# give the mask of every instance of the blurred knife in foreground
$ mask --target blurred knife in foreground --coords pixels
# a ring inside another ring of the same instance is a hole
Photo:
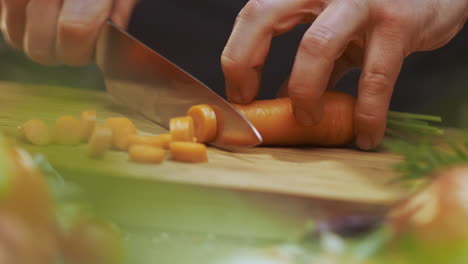
[[[147,118],[168,129],[170,118],[186,115],[186,111],[192,106],[198,104],[210,104],[216,111],[218,121],[218,136],[212,144],[219,147],[233,147],[240,146],[237,142],[242,142],[242,146],[254,146],[261,143],[262,139],[256,128],[225,100],[212,91],[208,87],[162,56],[143,44],[111,22],[107,22],[102,30],[98,40],[96,51],[96,62],[105,76],[106,88],[110,94],[120,102],[143,114]]]

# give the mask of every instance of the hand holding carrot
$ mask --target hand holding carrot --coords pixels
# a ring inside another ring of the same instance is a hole
[[[39,0],[0,0],[1,18],[1,30],[7,42],[13,47],[25,52],[33,61],[44,64],[56,64],[79,65],[90,63],[93,55],[95,44],[100,28],[105,22],[109,18],[122,27],[126,27],[132,10],[138,0],[51,0],[47,1]]]
[[[468,17],[468,0],[414,0],[410,1],[402,0],[288,0],[250,0],[238,16],[233,31],[222,55],[222,64],[226,79],[227,98],[237,103],[248,103],[256,97],[261,77],[261,70],[267,56],[272,38],[290,30],[300,23],[313,22],[304,35],[299,47],[291,74],[287,84],[287,92],[292,101],[296,120],[305,125],[317,124],[322,117],[323,107],[323,93],[336,78],[353,66],[362,66],[357,102],[354,114],[357,145],[363,149],[371,149],[379,143],[385,131],[386,117],[394,85],[399,74],[404,58],[413,52],[437,49],[450,41],[460,31]]]

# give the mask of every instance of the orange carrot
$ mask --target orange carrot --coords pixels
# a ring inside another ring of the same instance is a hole
[[[103,125],[99,125],[95,127],[93,132],[90,138],[88,148],[88,152],[91,157],[96,157],[94,158],[102,157],[104,154],[109,148],[111,144],[112,138],[112,130],[108,127]]]
[[[137,162],[144,163],[161,163],[163,160],[165,156],[165,150],[159,147],[155,147],[147,145],[140,145],[136,144],[138,145],[131,145],[129,148],[129,152],[128,150],[130,160]]]
[[[170,145],[171,156],[173,160],[178,161],[192,163],[206,162],[208,160],[207,155],[207,149],[204,144],[189,142],[172,142]]]
[[[113,147],[120,150],[127,150],[128,148],[130,135],[136,134],[137,130],[132,121],[127,118],[123,117],[113,117],[106,119],[105,123],[112,131],[113,136],[112,143]]]
[[[170,134],[160,134],[156,136],[160,137],[163,143],[162,147],[165,149],[169,149],[170,148],[170,144],[172,140],[172,138]]]
[[[158,136],[159,135],[153,136],[152,136],[132,135],[130,135],[129,142],[129,144],[130,146],[135,145],[145,145],[162,148],[165,143],[162,137]]]
[[[182,116],[184,117],[180,117],[172,118],[170,120],[170,128],[171,140],[174,141],[185,141],[192,142],[194,137],[194,123],[192,117],[188,116]]]
[[[96,111],[92,110],[93,111],[83,111],[81,117],[81,140],[84,142],[88,141],[92,134],[96,123]]]
[[[54,141],[59,144],[68,145],[75,145],[79,143],[81,139],[81,122],[72,116],[62,116],[56,120],[54,129],[53,133]]]
[[[217,132],[217,126],[216,115],[214,109],[210,106],[206,104],[197,105],[193,106],[188,110],[187,114],[192,117],[194,124],[194,133],[196,138],[198,142],[203,143],[209,142],[214,140],[216,136]]]
[[[268,145],[291,145],[308,144],[324,146],[337,146],[351,143],[354,138],[353,123],[353,115],[355,102],[355,98],[349,95],[338,92],[327,91],[324,95],[324,107],[323,118],[317,125],[311,126],[303,126],[296,121],[293,112],[290,98],[284,98],[269,100],[259,100],[247,105],[234,105],[258,130],[263,138],[263,144]]]
[[[41,120],[29,120],[19,127],[19,132],[21,137],[31,143],[35,145],[46,145],[50,143],[51,138],[48,126]]]

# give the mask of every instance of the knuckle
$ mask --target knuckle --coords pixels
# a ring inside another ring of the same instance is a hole
[[[377,123],[379,119],[377,115],[373,112],[369,112],[357,111],[355,117],[356,121],[359,123],[364,124],[367,126],[370,124],[375,124]]]
[[[221,58],[221,63],[223,70],[226,75],[232,75],[237,72],[241,70],[241,65],[239,61],[232,57],[230,53],[225,51],[222,55]]]
[[[411,21],[413,16],[410,12],[398,5],[384,0],[384,4],[377,9],[376,16],[378,20],[390,25],[401,28],[406,28]]]
[[[332,56],[329,54],[330,48],[330,44],[333,39],[335,32],[331,29],[325,26],[320,25],[316,25],[314,28],[306,32],[301,43],[300,47],[301,51],[303,51],[313,55],[321,55],[331,59]]]
[[[306,85],[300,84],[289,83],[288,92],[289,97],[294,101],[299,102],[310,101],[316,98],[316,91],[315,91],[310,87]]]
[[[95,31],[97,27],[96,23],[92,22],[80,21],[63,20],[59,22],[58,29],[58,33],[61,35],[68,37],[79,38],[88,36]]]
[[[391,78],[386,74],[379,71],[371,71],[363,73],[362,82],[363,88],[361,92],[364,93],[362,96],[369,97],[380,96],[389,92],[393,86],[393,82]]]

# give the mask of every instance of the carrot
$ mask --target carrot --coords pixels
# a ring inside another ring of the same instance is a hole
[[[207,154],[207,149],[204,144],[189,142],[172,142],[170,145],[171,156],[173,160],[178,161],[191,163],[195,163],[204,162],[208,161]]]
[[[53,133],[54,141],[59,144],[68,145],[75,145],[79,143],[81,139],[81,124],[79,120],[72,116],[62,116],[56,120],[54,129]]]
[[[46,145],[50,143],[51,139],[49,128],[42,120],[29,120],[19,127],[19,132],[21,137],[31,143],[35,145]]]
[[[109,149],[113,137],[112,136],[112,130],[108,127],[103,125],[99,125],[95,127],[93,132],[90,138],[88,146],[88,152],[91,157],[95,157],[98,158],[103,156],[105,152]]]
[[[114,117],[106,119],[105,123],[112,131],[113,136],[112,141],[112,146],[117,149],[122,150],[127,150],[128,148],[130,135],[136,135],[137,130],[132,121],[127,118],[123,117]]]
[[[263,138],[263,145],[289,145],[308,144],[324,146],[337,146],[351,143],[354,138],[353,123],[353,115],[355,102],[355,98],[349,95],[338,92],[327,91],[324,95],[324,111],[322,120],[317,125],[311,126],[304,126],[298,123],[295,119],[290,98],[284,98],[269,100],[259,100],[247,105],[234,104],[235,107],[256,127]]]
[[[155,136],[150,136],[134,135],[130,135],[129,142],[129,144],[130,146],[135,145],[145,145],[162,148],[165,143],[163,140],[163,138],[157,135]]]
[[[81,117],[81,140],[84,142],[88,141],[92,134],[96,123],[96,111],[92,110],[90,111],[83,111]]]
[[[192,142],[194,137],[194,123],[192,117],[188,116],[182,116],[184,117],[180,117],[172,118],[170,120],[170,128],[171,140],[174,141],[185,141]]]
[[[170,134],[159,134],[161,135],[156,135],[161,138],[163,145],[161,146],[165,149],[169,149],[170,148],[170,144],[172,140],[172,138]]]
[[[217,124],[216,115],[214,109],[210,106],[206,104],[197,105],[193,106],[188,110],[187,114],[192,117],[194,124],[194,133],[196,138],[198,142],[203,143],[209,142],[214,140],[216,136],[217,132]]]
[[[128,152],[130,160],[137,162],[144,163],[161,163],[163,160],[165,156],[165,150],[159,147],[157,147],[146,145],[131,145]]]

